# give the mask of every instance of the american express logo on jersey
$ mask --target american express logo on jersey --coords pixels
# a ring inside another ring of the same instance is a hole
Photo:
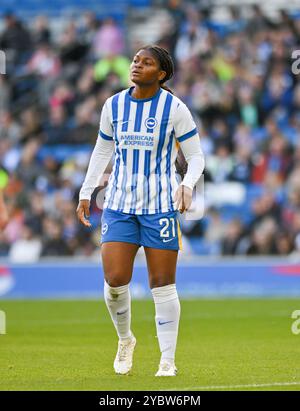
[[[147,135],[135,133],[136,134],[126,133],[122,133],[119,138],[120,138],[120,145],[128,146],[128,147],[132,146],[136,146],[140,148],[147,147],[148,149],[154,146],[154,137],[151,135]]]

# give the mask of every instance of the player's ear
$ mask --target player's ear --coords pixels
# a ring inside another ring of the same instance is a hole
[[[166,76],[166,72],[162,70],[160,71],[159,72],[158,78],[159,82],[163,80]]]

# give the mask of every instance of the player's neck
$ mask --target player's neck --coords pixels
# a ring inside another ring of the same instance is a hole
[[[160,87],[159,85],[149,86],[142,86],[135,84],[135,85],[131,93],[132,97],[136,99],[145,99],[153,97],[158,91]]]

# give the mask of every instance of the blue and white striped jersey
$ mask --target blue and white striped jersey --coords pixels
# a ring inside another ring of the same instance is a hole
[[[101,114],[99,137],[107,140],[114,141],[115,147],[115,155],[113,169],[109,179],[103,207],[127,213],[142,214],[148,214],[161,213],[174,210],[173,197],[178,186],[175,170],[175,162],[180,142],[197,135],[196,125],[188,108],[181,100],[164,89],[160,88],[156,95],[147,99],[136,99],[131,96],[132,87],[107,99]]]

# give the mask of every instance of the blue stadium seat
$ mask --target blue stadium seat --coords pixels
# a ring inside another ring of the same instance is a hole
[[[217,209],[223,221],[229,222],[236,218],[240,219],[244,224],[248,224],[251,219],[251,208],[252,204],[255,199],[260,197],[264,192],[263,186],[256,184],[250,184],[246,186],[246,195],[245,200],[242,204],[238,205],[225,205]]]
[[[80,145],[76,146],[70,145],[61,145],[57,146],[43,146],[39,151],[37,156],[39,160],[43,160],[47,157],[51,157],[55,159],[56,161],[61,162],[62,162],[74,155],[78,153],[91,153],[92,149],[91,145]]]
[[[131,7],[140,7],[138,8],[145,7],[149,7],[151,4],[151,0],[130,0],[129,3]]]
[[[193,251],[195,254],[204,255],[209,255],[210,253],[210,248],[206,241],[202,238],[197,238],[193,237],[189,239],[190,246],[191,246]]]
[[[1,0],[1,10],[10,10],[16,13],[21,18],[28,18],[40,14],[46,14],[50,16],[60,16],[66,12],[79,12],[83,10],[90,10],[95,12],[100,17],[105,17],[110,16],[114,17],[118,20],[123,20],[126,14],[128,6],[141,7],[149,6],[152,2],[149,0],[143,0],[139,1],[131,0],[111,0],[108,2],[101,0],[51,0],[51,2],[46,2],[43,0],[24,0],[21,2],[17,0]]]

